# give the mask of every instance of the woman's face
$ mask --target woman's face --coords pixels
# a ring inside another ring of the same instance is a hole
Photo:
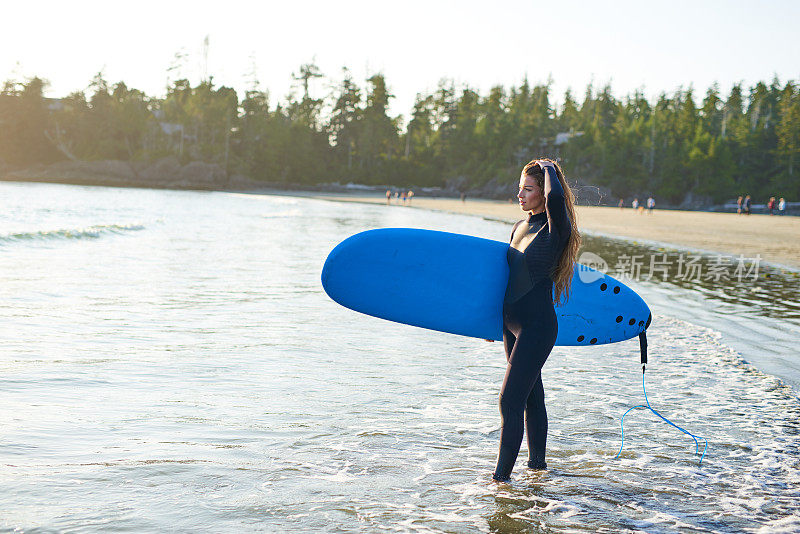
[[[520,178],[518,198],[520,206],[523,211],[530,211],[535,214],[544,211],[544,198],[542,189],[537,183],[534,177],[522,174]]]

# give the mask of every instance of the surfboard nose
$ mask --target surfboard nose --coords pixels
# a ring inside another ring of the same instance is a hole
[[[331,299],[340,304],[347,306],[345,302],[351,280],[347,278],[347,273],[351,272],[354,267],[357,267],[357,259],[347,252],[349,249],[357,245],[364,237],[363,232],[349,237],[344,240],[335,246],[328,255],[324,263],[321,274],[321,283],[325,292]]]

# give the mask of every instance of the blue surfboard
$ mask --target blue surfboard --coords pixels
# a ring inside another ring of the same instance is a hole
[[[439,331],[485,339],[502,340],[502,309],[509,273],[506,256],[509,244],[502,242],[453,233],[407,228],[367,230],[344,240],[331,251],[322,270],[322,284],[327,294],[336,302],[355,311],[397,322]],[[559,329],[556,345],[590,345],[610,343],[635,337],[650,325],[650,309],[637,293],[613,278],[583,265],[576,265],[570,296],[567,302],[556,307]]]

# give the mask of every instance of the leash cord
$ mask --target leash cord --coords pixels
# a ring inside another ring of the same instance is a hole
[[[699,439],[705,440],[705,446],[698,464],[698,466],[702,464],[708,445],[708,439],[695,435],[675,424],[662,415],[651,406],[648,399],[646,391],[644,375],[645,375],[645,366],[643,363],[642,368],[642,382],[643,390],[646,402],[646,405],[638,405],[628,409],[622,417],[621,423],[622,441],[619,451],[615,457],[615,459],[619,457],[622,451],[624,444],[624,418],[628,413],[637,408],[648,409],[664,421],[691,437],[694,441],[696,446],[695,455],[699,452]]]

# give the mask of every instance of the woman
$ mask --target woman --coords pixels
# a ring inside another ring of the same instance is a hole
[[[502,419],[501,439],[497,463],[493,478],[498,481],[508,481],[518,455],[524,432],[527,427],[529,456],[528,467],[535,469],[546,469],[545,454],[547,423],[541,370],[555,343],[558,329],[554,305],[568,297],[575,259],[580,243],[574,209],[574,197],[557,163],[547,158],[529,162],[521,173],[518,196],[521,209],[529,215],[513,227],[508,254],[510,274],[504,302],[504,343],[508,364],[499,400]]]

